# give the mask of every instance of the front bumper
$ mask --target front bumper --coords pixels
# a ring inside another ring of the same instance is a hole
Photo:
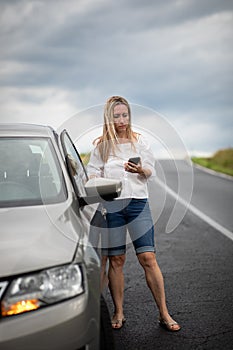
[[[97,350],[99,345],[99,309],[99,301],[84,293],[84,294],[64,302],[20,315],[3,318],[0,319],[0,350],[6,350],[77,350],[83,348]]]

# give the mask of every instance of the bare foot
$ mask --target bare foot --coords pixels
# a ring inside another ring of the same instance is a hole
[[[124,316],[120,317],[119,317],[115,314],[114,314],[111,321],[112,327],[114,329],[118,329],[122,328],[122,327],[126,320]]]
[[[164,317],[165,318],[160,317],[159,322],[160,326],[161,326],[167,330],[170,331],[175,332],[180,330],[181,328],[181,326],[173,319],[172,318],[169,314],[168,316]]]

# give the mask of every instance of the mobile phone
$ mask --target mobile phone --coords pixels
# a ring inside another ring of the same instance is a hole
[[[131,157],[133,158],[129,158],[128,161],[129,162],[130,162],[136,165],[140,162],[141,158],[139,157]]]

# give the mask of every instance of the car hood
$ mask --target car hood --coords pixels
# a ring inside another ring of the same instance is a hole
[[[81,225],[75,216],[76,215],[71,206],[67,203],[53,205],[10,208],[0,209],[0,277],[8,276],[37,270],[71,262],[73,258],[83,230]]]

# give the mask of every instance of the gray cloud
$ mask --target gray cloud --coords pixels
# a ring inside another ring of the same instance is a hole
[[[47,101],[51,106],[57,98],[46,101],[46,96],[48,89],[59,92],[65,99],[68,111],[104,102],[107,96],[117,93],[125,96],[132,102],[156,109],[168,116],[170,120],[179,125],[178,119],[194,126],[203,122],[215,125],[212,132],[218,130],[223,139],[215,146],[229,145],[231,141],[227,131],[232,127],[232,76],[232,60],[233,52],[231,45],[233,22],[233,4],[229,1],[206,0],[148,1],[129,0],[111,1],[76,0],[24,1],[0,1],[0,19],[1,27],[0,84],[2,95],[14,88],[14,96],[3,101],[2,108],[7,116],[20,109],[19,119],[23,113],[28,114],[32,107],[37,116],[42,104],[45,109]],[[211,142],[195,140],[191,141],[197,148],[207,149]],[[215,148],[213,143],[208,149]]]

